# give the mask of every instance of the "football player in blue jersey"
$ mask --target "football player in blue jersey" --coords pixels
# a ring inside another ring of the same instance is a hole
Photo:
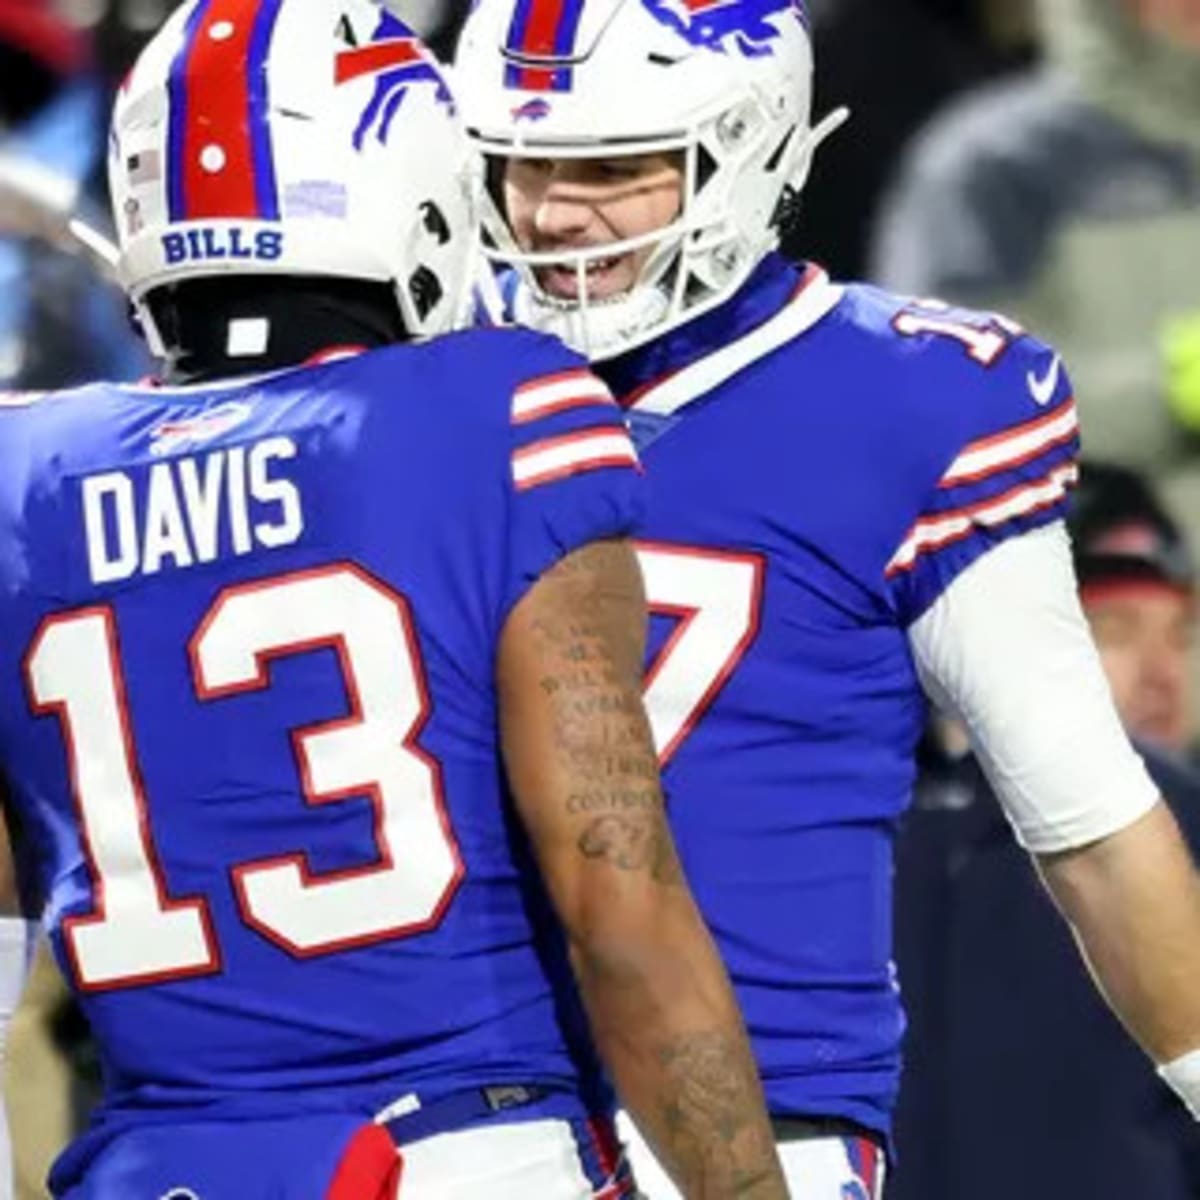
[[[908,803],[927,694],[961,715],[1024,846],[1033,853],[1115,1007],[1188,1104],[1200,1107],[1200,886],[1176,828],[1121,730],[1077,601],[1062,513],[1076,470],[1078,420],[1067,373],[1055,352],[1003,318],[834,283],[815,265],[795,267],[778,255],[779,223],[792,218],[814,148],[844,115],[810,126],[811,51],[807,15],[800,0],[478,0],[462,32],[455,64],[465,120],[487,164],[486,248],[511,316],[581,349],[623,405],[648,473],[649,511],[640,553],[652,616],[646,695],[683,864],[732,974],[754,1046],[793,1195],[812,1200],[880,1195],[904,1020],[891,960],[891,866],[894,823]]]
[[[125,280],[146,332],[168,362],[160,383],[0,399],[0,755],[26,912],[39,913],[94,1031],[107,1076],[107,1096],[86,1133],[56,1162],[50,1188],[70,1200],[394,1200],[395,1196],[577,1198],[631,1194],[589,1032],[618,1089],[689,1195],[779,1198],[786,1194],[757,1076],[730,985],[677,865],[640,690],[646,608],[629,534],[642,501],[636,454],[605,386],[555,340],[521,331],[452,331],[463,315],[476,242],[471,158],[442,75],[409,30],[369,0],[201,0],[181,6],[145,52],[116,102],[110,161]],[[25,927],[10,915],[0,937],[3,1009],[22,963]]]

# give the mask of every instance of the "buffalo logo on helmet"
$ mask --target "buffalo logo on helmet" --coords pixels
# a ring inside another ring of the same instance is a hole
[[[772,54],[772,43],[780,37],[780,29],[772,18],[784,15],[790,19],[798,19],[807,29],[808,19],[803,0],[641,0],[646,9],[656,20],[672,29],[692,45],[725,53],[732,49],[752,58]]]
[[[550,102],[541,97],[535,97],[511,109],[511,115],[514,121],[524,121],[536,122],[549,116],[551,109]]]
[[[387,145],[394,120],[412,84],[431,84],[435,86],[437,100],[452,109],[453,101],[446,82],[411,30],[389,13],[383,12],[370,42],[363,46],[351,47],[338,53],[336,61],[336,81],[339,86],[370,76],[375,77],[375,87],[353,134],[354,149],[361,151],[368,135],[373,131],[380,144]]]

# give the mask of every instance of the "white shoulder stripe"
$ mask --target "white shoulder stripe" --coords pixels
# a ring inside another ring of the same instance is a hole
[[[530,422],[574,407],[615,402],[605,384],[588,370],[581,368],[545,377],[522,385],[514,392],[512,407],[512,419],[515,424]]]
[[[1078,480],[1078,467],[1071,462],[1057,468],[1041,480],[1017,487],[1002,495],[975,505],[918,520],[887,566],[885,574],[891,576],[911,568],[921,554],[938,550],[967,536],[977,526],[991,527],[1019,517],[1029,515],[1062,499],[1068,488]]]
[[[1053,412],[997,435],[970,444],[954,461],[942,477],[939,486],[945,488],[979,480],[1002,469],[1015,467],[1074,437],[1080,427],[1074,399],[1068,399]]]
[[[512,459],[513,480],[518,490],[525,490],[567,475],[609,466],[639,466],[639,460],[631,440],[623,430],[609,426],[536,442],[515,452]]]

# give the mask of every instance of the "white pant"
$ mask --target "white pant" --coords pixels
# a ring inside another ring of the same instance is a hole
[[[594,1200],[614,1200],[622,1193],[614,1186],[594,1189],[583,1169],[574,1133],[567,1121],[550,1119],[484,1127],[434,1136],[401,1147],[403,1167],[396,1200]]]
[[[778,1149],[792,1200],[882,1200],[884,1165],[882,1156],[873,1145],[854,1139],[829,1137],[780,1143]],[[680,1194],[671,1182],[626,1114],[622,1112],[617,1117],[618,1133],[626,1147],[640,1194],[648,1200],[679,1200]]]

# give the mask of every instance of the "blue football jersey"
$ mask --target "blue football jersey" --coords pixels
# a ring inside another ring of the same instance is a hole
[[[652,618],[646,698],[661,756],[670,813],[688,876],[734,978],[774,1114],[843,1116],[885,1133],[897,1083],[902,1014],[892,963],[891,890],[894,823],[909,801],[915,745],[927,711],[908,644],[908,628],[967,566],[1002,540],[1058,518],[1076,471],[1077,421],[1068,381],[1057,355],[1002,318],[907,302],[866,286],[836,287],[816,268],[799,271],[772,257],[732,302],[599,369],[628,409],[650,489],[642,557]]]
[[[71,393],[4,397],[0,407],[0,759],[24,835],[54,949],[97,1037],[108,1081],[106,1104],[75,1157],[73,1171],[126,1123],[383,1107],[412,1092],[422,1097],[498,1082],[536,1082],[561,1090],[576,1111],[594,1079],[551,916],[504,784],[498,749],[495,652],[508,612],[547,566],[584,542],[632,532],[643,496],[640,469],[618,408],[581,361],[547,338],[518,331],[473,331],[228,384],[182,388],[94,387]]]

